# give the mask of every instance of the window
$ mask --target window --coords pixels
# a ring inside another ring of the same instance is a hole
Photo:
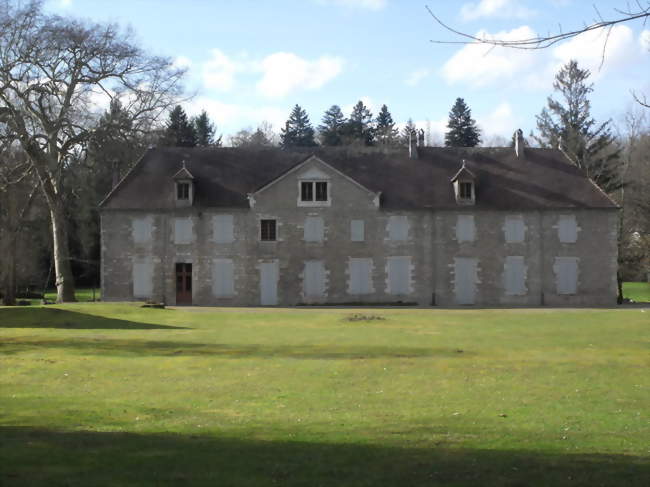
[[[563,294],[567,295],[576,294],[578,281],[578,263],[579,259],[576,257],[556,257],[555,259],[554,270],[556,278],[556,286],[557,294]]]
[[[212,276],[212,292],[215,297],[226,297],[235,295],[234,288],[234,268],[232,259],[215,259],[213,263]]]
[[[388,220],[387,228],[388,232],[388,240],[395,241],[406,241],[408,237],[409,226],[408,217],[404,216],[390,216]]]
[[[470,182],[460,182],[459,185],[459,198],[462,199],[467,200],[471,200],[472,198],[472,183]]]
[[[189,183],[177,183],[177,199],[180,200],[189,200]]]
[[[519,243],[524,242],[525,230],[524,221],[522,215],[514,215],[512,216],[506,216],[504,229],[505,233],[505,241],[508,243]]]
[[[324,265],[322,261],[306,261],[305,264],[303,276],[303,294],[305,298],[321,298],[326,296],[327,277]]]
[[[314,216],[309,216],[305,219],[304,230],[304,240],[307,242],[322,242],[324,239],[324,223],[323,218]]]
[[[456,233],[456,237],[458,242],[471,242],[475,240],[475,236],[476,232],[475,228],[474,215],[457,215]]]
[[[504,263],[504,280],[505,294],[511,296],[526,295],[526,290],[525,282],[526,274],[526,269],[523,256],[507,256]]]
[[[317,182],[315,183],[316,189],[316,201],[328,201],[328,195],[327,182]]]
[[[174,244],[188,244],[192,243],[194,239],[193,228],[193,223],[191,218],[174,218]]]
[[[217,243],[231,243],[234,241],[233,222],[233,215],[215,215],[213,218],[213,240]]]
[[[152,217],[148,216],[143,218],[134,218],[132,221],[132,236],[134,243],[139,244],[147,243],[151,242],[152,236],[153,226],[152,228],[153,221]]]
[[[328,196],[328,183],[325,181],[302,181],[300,185],[300,201],[305,202],[325,202],[329,201]]]
[[[395,295],[406,295],[411,293],[411,258],[407,256],[403,257],[387,257],[387,293]]]
[[[260,221],[260,226],[261,232],[260,237],[262,241],[276,241],[276,220],[272,219],[264,219]]]
[[[301,201],[313,201],[313,182],[301,182]]]
[[[351,220],[351,241],[360,242],[365,241],[365,235],[364,220]]]
[[[349,277],[348,284],[348,294],[356,295],[365,294],[369,294],[373,292],[372,283],[372,258],[350,258],[348,264],[348,273]]]
[[[561,243],[575,243],[577,240],[578,232],[578,228],[576,219],[575,215],[560,215],[558,221],[558,237]]]
[[[153,261],[149,258],[134,259],[132,269],[133,291],[133,298],[150,298],[153,293]]]

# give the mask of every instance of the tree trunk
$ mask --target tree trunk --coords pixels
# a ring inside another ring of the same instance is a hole
[[[50,206],[50,214],[52,226],[53,246],[53,253],[55,268],[55,282],[57,290],[57,303],[70,302],[76,302],[73,276],[72,271],[68,243],[68,234],[66,226],[64,210],[60,201],[54,201]]]
[[[3,300],[3,305],[8,306],[14,306],[16,303],[16,246],[17,242],[16,235],[12,234],[7,239],[7,246],[5,255],[7,264],[5,270],[5,276]]]

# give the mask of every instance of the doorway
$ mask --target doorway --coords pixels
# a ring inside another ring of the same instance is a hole
[[[192,263],[176,263],[176,305],[192,305]]]

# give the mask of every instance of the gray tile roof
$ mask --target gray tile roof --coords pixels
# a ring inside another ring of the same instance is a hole
[[[560,151],[552,149],[526,148],[524,157],[517,158],[513,148],[419,148],[419,159],[409,159],[407,150],[383,150],[371,148],[318,148],[306,150],[283,151],[277,148],[246,149],[242,148],[160,148],[148,150],[132,170],[101,204],[101,209],[138,209],[149,210],[175,208],[174,175],[178,173],[184,161],[195,182],[195,207],[248,207],[247,195],[280,176],[313,154],[371,190],[382,192],[381,207],[387,209],[444,209],[457,208],[451,180],[466,160],[466,168],[476,176],[476,209],[521,210],[563,208],[616,208],[615,204],[587,178],[581,170],[571,165]]]

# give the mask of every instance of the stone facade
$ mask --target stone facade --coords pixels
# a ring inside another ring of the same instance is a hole
[[[177,304],[177,263],[191,264],[191,303],[197,305],[236,306],[322,304],[379,304],[410,303],[420,305],[458,306],[612,305],[616,298],[617,239],[617,212],[610,208],[511,210],[483,209],[469,205],[456,208],[395,210],[382,208],[380,194],[368,189],[314,156],[248,196],[249,208],[187,206],[161,210],[103,209],[101,219],[102,251],[102,295],[105,300],[151,300]],[[327,201],[301,202],[301,182],[327,181]],[[261,241],[261,220],[276,221],[276,240]]]

